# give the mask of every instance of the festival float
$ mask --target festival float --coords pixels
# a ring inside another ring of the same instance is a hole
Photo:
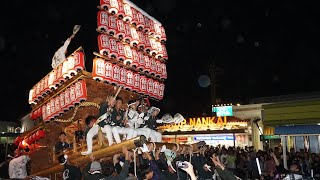
[[[31,161],[31,175],[49,177],[53,179],[61,179],[63,168],[57,161],[57,156],[54,152],[54,147],[60,132],[66,132],[69,140],[73,145],[73,149],[65,152],[68,156],[68,160],[73,164],[80,167],[90,162],[89,155],[84,156],[79,153],[87,149],[86,143],[81,141],[79,137],[84,127],[84,120],[89,115],[97,115],[102,102],[109,96],[121,96],[126,104],[131,100],[141,98],[147,98],[159,101],[163,99],[165,84],[167,78],[166,63],[168,59],[165,43],[167,39],[164,28],[159,22],[128,0],[100,0],[97,12],[97,43],[99,51],[92,53],[96,56],[92,61],[93,65],[92,72],[87,71],[85,65],[86,58],[84,49],[80,47],[67,57],[59,60],[59,53],[52,63],[53,70],[50,72],[31,88],[28,101],[32,108],[31,119],[35,121],[35,127],[16,138],[14,142],[20,150],[28,151]],[[125,146],[129,149],[134,149],[146,143],[146,139],[141,136],[109,146],[101,132],[93,141],[93,156],[97,159],[111,159],[114,154],[121,153],[121,147]],[[172,143],[154,143],[154,149],[166,144],[168,148],[180,149],[183,145]],[[79,30],[81,26],[75,25],[73,31],[73,37]],[[64,49],[63,54],[68,46],[65,42]]]

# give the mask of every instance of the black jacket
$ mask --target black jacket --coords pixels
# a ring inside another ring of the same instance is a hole
[[[126,160],[119,175],[115,176],[108,176],[108,177],[103,174],[99,173],[91,174],[89,172],[91,163],[87,163],[89,164],[84,168],[84,180],[125,180],[128,175],[129,171],[129,161]]]
[[[80,180],[82,179],[82,175],[80,169],[75,166],[67,164],[65,166],[64,164],[64,169],[63,176],[65,180]]]

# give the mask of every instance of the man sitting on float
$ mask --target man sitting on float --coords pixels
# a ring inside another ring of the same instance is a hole
[[[160,111],[160,109],[156,107],[153,106],[148,109],[147,114],[144,118],[145,122],[145,128],[147,128],[151,130],[151,131],[148,137],[150,137],[151,141],[154,142],[161,142],[162,140],[162,135],[161,133],[157,131],[157,126],[158,122],[159,122],[163,123],[158,119],[158,115]]]
[[[121,143],[120,134],[124,136],[126,136],[125,140],[132,139],[134,134],[134,129],[128,126],[128,120],[126,116],[125,118],[125,111],[122,109],[121,109],[123,105],[123,101],[121,97],[117,97],[116,100],[115,106],[112,111],[111,115],[112,129],[112,133],[116,143]]]
[[[137,110],[138,105],[139,107],[140,101],[138,100],[134,101],[130,101],[128,104],[128,107],[126,115],[128,119],[128,123],[129,127],[134,129],[134,132],[133,137],[138,137],[136,136],[142,135],[146,137],[147,139],[150,137],[148,137],[151,132],[151,130],[147,128],[139,128],[141,122],[143,122],[143,119],[144,113],[140,113],[140,115],[138,111]]]
[[[110,147],[113,143],[113,139],[111,125],[111,117],[112,113],[111,112],[115,104],[115,102],[114,98],[110,96],[106,100],[106,102],[104,102],[100,105],[99,116],[98,120],[95,116],[88,116],[85,121],[87,126],[85,133],[86,136],[87,146],[88,147],[86,152],[81,152],[82,155],[87,155],[92,153],[92,141],[93,137],[97,135],[101,128],[102,132],[106,134],[106,137],[108,141]]]
[[[65,132],[60,132],[59,136],[59,140],[55,145],[55,153],[58,154],[62,153],[66,150],[68,149],[72,149],[73,148],[72,144],[68,143],[67,141],[67,137]]]

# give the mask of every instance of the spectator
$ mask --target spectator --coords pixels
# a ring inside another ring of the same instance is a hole
[[[68,141],[67,143],[67,137],[65,132],[60,132],[59,137],[59,141],[56,143],[55,148],[55,153],[57,154],[62,153],[66,150],[68,149],[72,149],[73,148],[72,143],[71,145]]]
[[[30,159],[28,155],[27,155],[22,152],[21,154],[17,148],[14,153],[15,157],[15,158],[10,161],[9,164],[9,175],[10,179],[23,179],[27,177],[27,171],[26,167],[27,163]]]
[[[59,164],[64,166],[63,179],[64,180],[80,180],[82,179],[82,175],[80,170],[79,168],[75,166],[70,164],[68,161],[68,156],[66,155],[62,155],[58,156],[58,158]]]

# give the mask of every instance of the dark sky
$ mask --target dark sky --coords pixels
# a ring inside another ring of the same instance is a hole
[[[201,75],[208,75],[208,66],[212,63],[224,70],[218,77],[217,95],[224,103],[231,102],[245,102],[248,98],[296,93],[319,91],[320,87],[318,71],[319,67],[320,51],[319,39],[320,35],[320,19],[318,6],[307,1],[277,1],[257,0],[253,1],[207,0],[192,0],[188,1],[168,0],[146,0],[142,1],[134,0],[136,4],[161,22],[166,30],[168,40],[167,45],[169,60],[167,64],[168,76],[166,83],[165,98],[159,105],[163,112],[175,113],[179,112],[186,116],[195,115],[210,111],[210,87],[204,88],[199,86],[198,79]],[[70,35],[75,24],[81,24],[82,28],[70,44],[68,50],[72,52],[81,45],[85,49],[87,70],[91,72],[93,52],[98,50],[97,42],[96,19],[98,0],[83,1],[67,0],[43,1],[29,1],[11,0],[9,4],[2,4],[0,14],[0,54],[2,78],[1,83],[2,104],[1,113],[1,120],[16,121],[29,112],[31,109],[28,103],[28,95],[30,88],[51,70],[51,59],[55,51],[61,46],[63,41]]]

